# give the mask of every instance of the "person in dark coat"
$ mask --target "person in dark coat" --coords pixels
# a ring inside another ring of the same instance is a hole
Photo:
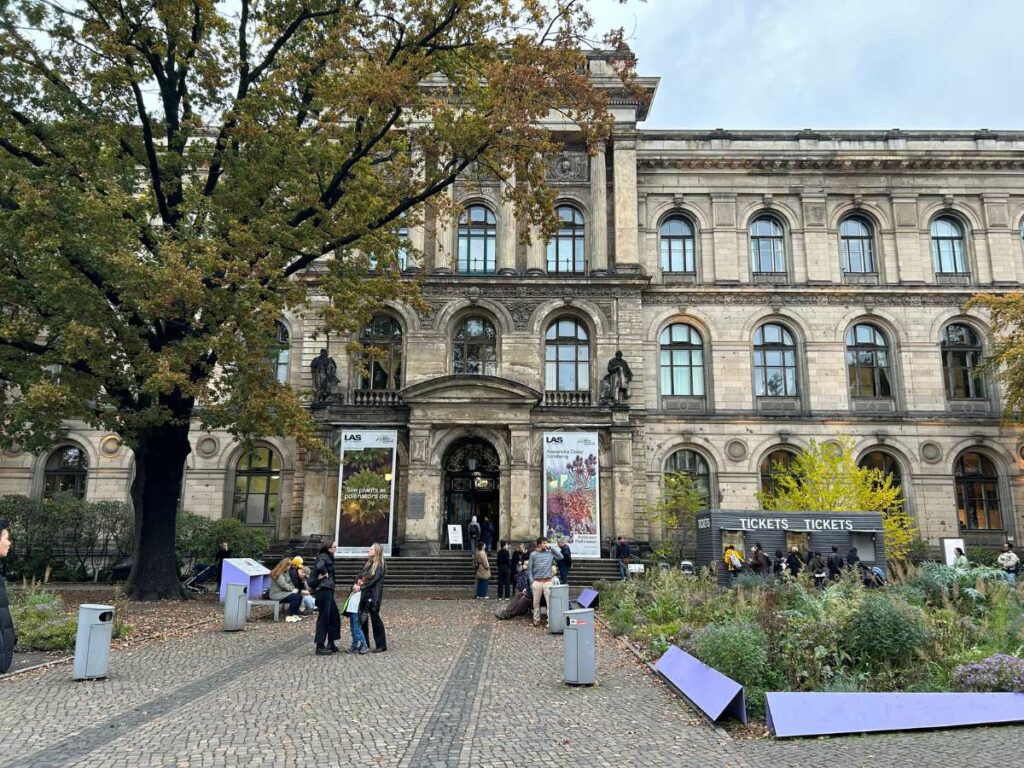
[[[520,563],[525,563],[528,559],[528,553],[525,544],[520,543],[514,553],[512,553],[511,564],[511,571],[514,579],[518,575]]]
[[[840,554],[837,545],[831,546],[831,553],[828,558],[827,564],[830,580],[837,580],[841,575],[845,562]]]
[[[794,546],[786,558],[786,563],[790,576],[797,577],[804,566],[804,562],[800,555],[798,548]]]
[[[846,557],[846,561],[848,568],[854,568],[860,564],[860,560],[857,549],[856,547],[852,547],[849,551]]]
[[[486,552],[490,552],[493,548],[494,529],[488,516],[484,515],[481,527],[481,535],[484,546]]]
[[[5,674],[11,667],[13,660],[13,651],[18,641],[9,607],[9,601],[3,577],[0,574],[0,674]],[[0,519],[0,559],[6,557],[11,547],[12,542],[6,521]]]
[[[508,549],[508,542],[504,540],[500,540],[497,556],[498,580],[498,599],[511,597],[512,578],[511,555]]]
[[[781,549],[775,549],[775,556],[772,567],[773,573],[776,576],[781,576],[787,567],[786,557]]]
[[[368,558],[359,576],[363,581],[363,595],[360,607],[361,626],[364,637],[370,638],[368,629],[371,625],[374,644],[373,653],[386,652],[387,644],[385,627],[380,616],[380,611],[383,594],[383,581],[387,572],[382,545],[375,543],[368,549]]]
[[[221,543],[220,547],[215,556],[215,576],[218,586],[221,582],[222,570],[224,560],[232,557],[232,553],[229,545],[226,541]]]
[[[562,558],[558,563],[559,580],[561,584],[569,584],[569,573],[572,565],[571,550],[564,538],[559,538],[558,543]]]
[[[330,655],[338,651],[336,642],[340,637],[340,612],[335,599],[335,561],[336,541],[325,542],[320,550],[313,567],[313,580],[316,586],[315,595],[315,602],[318,612],[315,635],[316,655]]]

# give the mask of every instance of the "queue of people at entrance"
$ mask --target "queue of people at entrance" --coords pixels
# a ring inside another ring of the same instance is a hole
[[[797,578],[801,573],[810,573],[816,587],[823,588],[829,582],[841,578],[844,572],[856,570],[865,585],[871,587],[880,586],[885,583],[885,574],[880,568],[862,563],[856,547],[851,547],[844,558],[836,545],[831,546],[831,551],[827,556],[818,551],[793,546],[787,554],[777,548],[772,558],[759,541],[751,547],[748,557],[744,557],[743,551],[731,543],[724,545],[723,564],[730,577],[735,578],[746,572],[761,577]]]
[[[572,550],[564,537],[559,537],[555,545],[549,544],[547,538],[542,537],[532,551],[528,552],[525,544],[519,544],[514,552],[510,551],[510,541],[500,540],[496,557],[498,599],[510,599],[514,597],[513,585],[517,580],[521,569],[533,559],[541,540],[545,543],[544,551],[557,552],[556,575],[553,575],[554,583],[568,584],[572,562]],[[474,566],[476,590],[475,595],[476,599],[488,599],[489,584],[492,574],[489,558],[482,542],[477,542],[474,554]]]
[[[539,537],[529,553],[525,544],[519,544],[515,552],[508,558],[510,575],[514,574],[514,584],[510,601],[495,614],[501,620],[532,613],[533,626],[540,626],[542,619],[542,609],[550,604],[551,588],[559,584],[568,584],[571,567],[571,549],[564,538],[559,538],[556,544],[550,543],[546,537]],[[507,552],[508,542],[501,541],[499,552],[499,565],[503,560],[501,554],[503,550]]]

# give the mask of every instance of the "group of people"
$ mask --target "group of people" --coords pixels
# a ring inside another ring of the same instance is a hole
[[[497,553],[498,591],[498,599],[513,597],[513,582],[517,585],[516,592],[520,591],[518,587],[519,575],[538,550],[528,553],[525,544],[519,544],[515,553],[509,550],[510,542],[501,539]],[[558,582],[568,584],[572,561],[572,553],[569,544],[563,537],[558,537],[557,546],[550,545],[547,539],[543,537],[537,540],[537,548],[543,540],[545,552],[558,553],[550,555],[557,559]],[[477,599],[488,599],[489,581],[492,575],[488,556],[483,542],[477,542],[474,554]]]
[[[567,584],[571,567],[571,551],[565,540],[560,538],[554,546],[543,536],[536,540],[534,549],[528,553],[525,545],[521,543],[508,559],[508,574],[515,573],[515,582],[511,601],[495,614],[500,618],[506,619],[532,611],[533,626],[540,626],[542,603],[549,606],[552,586],[559,584]],[[503,550],[508,555],[508,542],[502,541],[499,551],[499,595],[501,595],[501,566],[504,560],[501,555]]]
[[[494,528],[489,517],[485,515],[482,522],[478,522],[476,516],[472,516],[470,522],[467,527],[467,531],[471,546],[471,551],[476,552],[479,545],[482,545],[485,551],[489,552],[493,550],[494,533]]]
[[[306,571],[302,557],[282,558],[271,572],[271,584],[268,597],[286,606],[288,615],[285,621],[299,621],[301,616],[317,612],[315,635],[316,655],[332,655],[340,650],[337,643],[341,635],[341,614],[348,616],[351,638],[349,653],[365,654],[370,652],[368,639],[372,631],[374,653],[385,652],[387,648],[386,632],[380,613],[383,594],[383,583],[387,570],[382,546],[376,543],[370,546],[366,560],[356,580],[351,586],[340,609],[336,599],[335,564],[336,542],[330,541],[321,547],[310,573]]]
[[[820,552],[808,550],[801,551],[799,547],[793,546],[788,554],[777,548],[773,558],[766,552],[760,542],[756,542],[751,548],[749,557],[744,558],[743,550],[730,543],[724,546],[723,561],[728,574],[734,578],[746,571],[762,577],[774,576],[795,578],[803,571],[811,572],[816,587],[823,588],[826,582],[840,578],[845,570],[859,569],[860,577],[870,586],[875,586],[884,576],[879,569],[866,567],[861,561],[856,547],[851,547],[845,557],[839,552],[838,546],[833,545],[827,557]]]

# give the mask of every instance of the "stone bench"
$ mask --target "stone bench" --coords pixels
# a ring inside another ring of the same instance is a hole
[[[278,622],[280,617],[280,612],[282,605],[279,601],[267,599],[250,599],[247,604],[247,612],[251,612],[252,607],[267,607],[272,609],[274,622]]]

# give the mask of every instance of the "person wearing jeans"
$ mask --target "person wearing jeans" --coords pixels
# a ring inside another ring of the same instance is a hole
[[[476,599],[488,599],[488,586],[490,575],[490,570],[488,557],[485,550],[485,545],[483,541],[477,542],[477,550],[475,555],[476,595]]]
[[[551,547],[543,536],[536,540],[536,548],[530,555],[527,567],[531,586],[533,609],[533,626],[540,626],[540,603],[542,596],[549,607],[554,563],[562,560],[562,555],[557,547]]]
[[[628,570],[630,555],[630,549],[629,545],[622,536],[619,536],[614,551],[614,555],[618,563],[620,580],[627,580],[629,575]]]

